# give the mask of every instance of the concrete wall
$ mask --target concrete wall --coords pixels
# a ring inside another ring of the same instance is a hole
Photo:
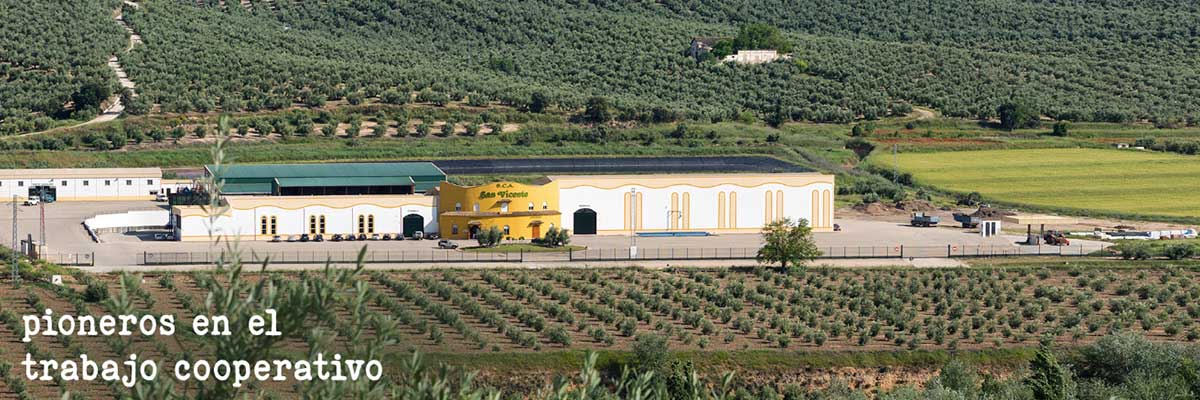
[[[359,233],[359,216],[363,216],[364,230],[370,231],[370,222],[373,216],[374,226],[373,233],[384,234],[397,234],[403,232],[403,217],[410,214],[420,215],[424,220],[424,232],[437,232],[439,227],[436,217],[435,197],[419,195],[405,196],[349,196],[255,197],[247,199],[229,198],[230,208],[214,222],[198,207],[176,207],[173,211],[180,223],[179,233],[181,240],[208,240],[210,230],[219,236],[237,237],[243,240],[270,240],[276,235],[284,237],[311,233],[311,222],[317,221],[316,233],[320,233],[320,217],[324,217],[325,235]],[[267,222],[267,232],[261,230],[264,217]],[[273,217],[275,230],[271,231]]]
[[[22,199],[27,198],[31,186],[51,186],[56,188],[57,201],[139,200],[155,198],[152,193],[156,193],[160,190],[161,178],[133,177],[123,177],[118,175],[109,177],[79,178],[54,178],[8,179],[0,180],[0,197],[9,199],[15,194]]]
[[[799,187],[777,184],[748,187],[731,184],[703,187],[680,184],[657,188],[635,185],[626,185],[611,189],[582,186],[560,190],[560,198],[562,227],[574,230],[574,214],[578,209],[589,208],[597,212],[597,233],[628,233],[632,224],[636,231],[690,231],[727,232],[756,232],[768,222],[786,217],[796,220],[803,218],[818,231],[831,230],[833,215],[833,184],[815,182]]]

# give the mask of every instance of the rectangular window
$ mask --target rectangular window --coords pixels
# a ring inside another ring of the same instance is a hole
[[[268,234],[268,220],[266,216],[264,216],[260,218],[260,235],[264,235]]]
[[[149,185],[153,185],[153,181],[152,179],[148,179],[146,184]]]
[[[505,202],[506,203],[501,203],[500,210],[502,212],[507,213],[509,210],[509,203]]]
[[[88,180],[84,180],[83,182],[82,180],[82,185],[85,186],[89,186],[89,182]]]
[[[274,235],[277,234],[277,219],[275,216],[271,216],[270,219],[270,234]]]
[[[373,215],[369,215],[368,220],[367,233],[375,233],[375,219]]]
[[[320,215],[318,219],[319,220],[318,233],[323,234],[327,233],[326,232],[326,218],[324,215]]]
[[[316,216],[310,216],[309,221],[309,234],[316,234],[317,228],[317,220]]]
[[[126,185],[128,186],[132,186],[132,180],[126,180]]]
[[[109,180],[105,180],[104,183],[105,186],[111,186],[111,181]]]
[[[61,186],[68,186],[68,181],[64,180],[62,181],[61,182]]]
[[[358,226],[357,233],[361,234],[366,232],[365,231],[365,217],[361,215],[358,218]]]
[[[17,182],[19,187],[23,187],[24,182],[23,181],[19,181]]]
[[[452,235],[456,235],[459,233],[459,229],[458,225],[452,225],[451,232]]]

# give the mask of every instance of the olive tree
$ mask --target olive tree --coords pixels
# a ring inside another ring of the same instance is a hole
[[[764,241],[763,247],[759,249],[756,257],[759,263],[769,264],[779,263],[782,269],[786,269],[790,265],[800,265],[822,254],[816,245],[812,234],[812,230],[806,219],[800,219],[794,222],[789,217],[768,223],[762,230],[762,234]]]

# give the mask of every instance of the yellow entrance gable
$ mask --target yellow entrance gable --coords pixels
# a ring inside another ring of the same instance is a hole
[[[557,181],[539,185],[532,185],[513,182],[497,182],[471,187],[465,187],[442,181],[439,188],[439,228],[442,237],[454,239],[469,239],[473,232],[487,230],[494,226],[502,231],[506,231],[505,238],[514,240],[529,239],[543,236],[549,228],[560,226],[560,217]]]

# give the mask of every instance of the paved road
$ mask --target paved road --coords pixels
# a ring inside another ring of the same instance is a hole
[[[431,161],[448,174],[457,175],[470,174],[565,173],[661,173],[684,172],[809,172],[809,169],[774,158],[762,156],[711,156],[707,157],[598,157],[499,159],[472,159],[438,160]]]
[[[123,202],[54,203],[46,205],[47,253],[94,253],[97,265],[107,267],[129,266],[138,264],[144,252],[188,252],[200,255],[219,249],[205,242],[162,242],[152,240],[152,234],[102,233],[103,245],[92,242],[80,224],[84,219],[95,215],[133,210],[161,209],[162,204],[148,201],[127,201]],[[903,246],[906,258],[922,259],[945,258],[948,243],[957,251],[1003,249],[1014,251],[1021,249],[1013,244],[1014,238],[1002,237],[983,238],[976,234],[952,227],[914,228],[893,222],[861,220],[838,220],[844,231],[815,234],[817,242],[827,254],[851,257],[884,254]],[[758,234],[731,234],[697,238],[636,238],[640,254],[690,254],[716,252],[743,252],[751,256],[762,243]],[[363,242],[286,243],[248,242],[238,244],[244,252],[271,253],[274,259],[326,259],[330,251],[349,260],[363,246]],[[400,257],[473,257],[473,253],[462,253],[436,249],[435,241],[366,241],[380,259]],[[573,243],[608,255],[607,259],[628,255],[629,236],[575,236]],[[39,237],[38,207],[19,207],[19,231],[23,239],[27,233]],[[567,256],[561,253],[526,254],[526,263],[521,267],[562,266]],[[9,246],[11,211],[6,208],[0,212],[0,238]],[[692,265],[742,265],[751,261],[687,261]],[[858,262],[874,265],[921,264],[916,261],[891,260]],[[651,266],[680,265],[679,261],[670,262],[646,261],[631,264]],[[575,265],[631,265],[629,261],[588,263]],[[1100,242],[1073,240],[1073,245],[1101,246]],[[947,260],[932,265],[957,265],[957,261]],[[471,241],[459,241],[462,247],[473,245]],[[1060,248],[1047,246],[1044,251],[1051,252]],[[856,262],[846,261],[828,261],[835,264]],[[1062,251],[1070,253],[1078,248],[1072,247]],[[487,263],[498,267],[506,265]]]

